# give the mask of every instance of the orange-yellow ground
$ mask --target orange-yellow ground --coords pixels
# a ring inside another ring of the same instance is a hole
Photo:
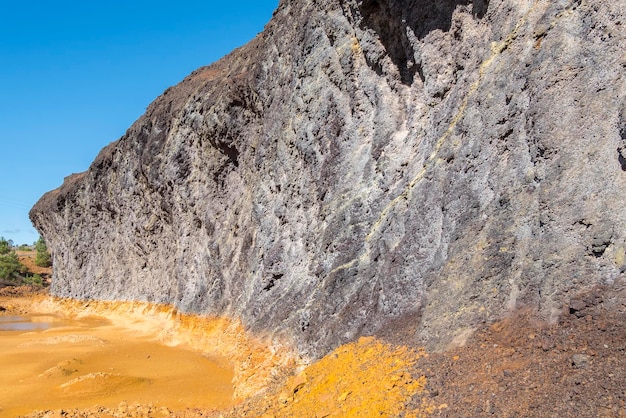
[[[200,353],[183,348],[169,347],[154,341],[149,335],[139,336],[126,328],[101,319],[83,319],[79,321],[62,320],[57,317],[36,316],[35,320],[51,322],[56,326],[44,331],[0,331],[0,416],[12,417],[40,409],[87,408],[97,405],[108,407],[118,406],[122,401],[155,404],[172,409],[182,409],[190,407],[212,408],[223,408],[232,404],[233,388],[232,384],[233,370],[205,357]]]
[[[407,417],[423,416],[445,406],[437,406],[429,402],[417,409],[407,410],[407,405],[415,395],[421,394],[425,388],[426,380],[425,376],[413,376],[411,370],[419,358],[426,355],[424,352],[410,350],[405,347],[393,347],[379,341],[372,337],[364,337],[355,342],[341,346],[291,379],[275,401],[270,403],[264,412],[265,416],[286,417],[364,417],[399,416],[402,412]]]
[[[36,324],[49,324],[51,328],[0,332],[0,417],[13,417],[37,410],[83,409],[92,411],[94,407],[117,408],[121,403],[159,406],[156,410],[173,411],[194,408],[201,410],[224,410],[244,397],[263,388],[271,373],[295,365],[289,356],[279,354],[280,350],[247,336],[242,326],[235,321],[183,315],[168,307],[128,302],[82,302],[56,299],[41,295],[0,297],[0,328],[15,315],[30,319]]]
[[[48,416],[44,411],[63,410],[62,416],[186,416],[210,416],[214,410],[226,416],[275,416],[279,417],[356,416],[394,416],[402,412],[412,417],[436,410],[437,405],[425,403],[419,408],[406,408],[410,401],[424,390],[425,377],[411,375],[411,368],[425,353],[383,343],[373,338],[364,338],[339,348],[319,361],[307,366],[284,346],[273,340],[250,336],[237,321],[179,314],[174,308],[134,302],[82,302],[52,298],[43,294],[0,298],[0,306],[8,308],[3,314],[30,316],[34,320],[53,324],[48,330],[18,331],[0,331],[0,417],[21,415]]]

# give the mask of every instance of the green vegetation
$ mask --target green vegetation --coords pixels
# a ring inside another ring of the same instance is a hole
[[[43,279],[39,274],[35,274],[26,278],[22,281],[26,284],[39,286],[43,286]]]
[[[3,237],[0,237],[0,287],[3,285],[20,285],[25,284],[29,285],[44,286],[44,279],[38,274],[31,274],[26,266],[21,263],[11,240],[7,240]],[[35,259],[35,264],[39,266],[46,267],[51,266],[51,258],[44,241],[41,237],[35,244],[37,252]],[[24,247],[32,250],[27,246],[21,246],[17,248],[22,251]]]
[[[0,255],[5,255],[11,252],[12,248],[12,244],[11,240],[7,240],[3,237],[0,237]]]
[[[48,251],[46,244],[43,238],[41,236],[35,243],[35,248],[37,252],[35,259],[35,265],[42,267],[48,267],[52,265],[51,255]]]
[[[12,241],[7,241],[4,237],[0,237],[0,279],[11,281],[18,281],[28,272],[25,266],[21,264],[15,252],[12,247]]]

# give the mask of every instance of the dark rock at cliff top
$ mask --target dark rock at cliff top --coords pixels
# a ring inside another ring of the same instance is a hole
[[[415,330],[408,337],[435,349],[462,338],[477,324],[495,319],[518,306],[535,308],[546,318],[555,319],[577,291],[623,279],[626,268],[626,24],[624,3],[619,1],[421,0],[283,0],[262,34],[213,65],[198,70],[159,97],[121,139],[104,148],[87,172],[68,177],[62,187],[45,195],[31,211],[31,218],[46,240],[54,258],[53,294],[73,298],[134,299],[174,304],[186,311],[239,317],[253,330],[292,339],[303,356],[319,357],[338,344],[365,334],[392,334],[400,329]]]

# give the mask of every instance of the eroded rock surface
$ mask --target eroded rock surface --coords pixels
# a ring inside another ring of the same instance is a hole
[[[609,285],[626,271],[626,71],[625,6],[621,1],[439,0],[283,0],[262,34],[217,63],[198,70],[159,97],[121,139],[104,148],[87,172],[68,177],[62,187],[45,195],[31,211],[31,218],[46,240],[54,258],[53,294],[74,298],[131,299],[173,304],[186,311],[241,317],[248,328],[291,339],[303,355],[317,359],[341,343],[369,334],[396,335],[401,328],[410,339],[436,349],[463,340],[478,323],[494,320],[518,306],[533,307],[552,320],[570,301],[570,294],[600,284]]]

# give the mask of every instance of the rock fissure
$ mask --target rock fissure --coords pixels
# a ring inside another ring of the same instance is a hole
[[[434,148],[423,165],[422,169],[409,183],[406,188],[383,209],[380,216],[374,223],[366,237],[366,242],[370,242],[374,238],[374,234],[380,229],[384,221],[392,212],[395,207],[401,202],[406,202],[410,200],[410,195],[417,185],[424,177],[433,164],[437,164],[437,161],[440,149],[453,133],[459,121],[463,118],[466,107],[470,99],[479,88],[485,71],[492,65],[493,61],[497,55],[503,53],[515,39],[520,26],[523,24],[539,1],[536,1],[533,7],[528,10],[516,25],[513,31],[502,41],[496,44],[491,46],[491,55],[484,60],[479,68],[479,77],[471,86],[461,104],[460,108],[454,116],[444,133],[437,141]],[[357,264],[370,258],[370,249],[357,258],[332,270],[329,274],[336,273],[337,271],[350,268]],[[512,129],[505,134],[505,137],[512,134]],[[447,163],[454,158],[451,154]],[[556,23],[552,22],[551,27]]]

